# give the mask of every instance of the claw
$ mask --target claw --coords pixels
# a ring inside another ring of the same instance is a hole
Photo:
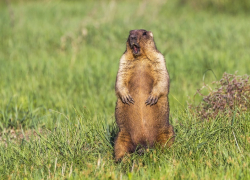
[[[129,100],[133,105],[135,101],[133,99],[129,94]]]
[[[157,103],[158,99],[159,98],[155,96],[155,97],[151,95],[150,95],[148,99],[146,100],[145,104],[148,105],[152,106],[153,105]]]
[[[133,98],[129,95],[130,101],[133,105],[134,103],[134,102]]]
[[[131,105],[130,104],[130,103],[134,104],[134,100],[133,99],[130,95],[126,95],[126,96],[121,97],[122,102],[125,104]]]
[[[152,97],[149,105],[152,106],[153,104],[153,99]]]
[[[150,105],[152,101],[152,97],[150,97],[148,103],[148,105]]]
[[[146,105],[149,105],[151,103],[151,99],[152,97],[150,95],[149,97],[146,101]]]
[[[153,103],[154,104],[156,104],[158,100],[157,96],[156,98],[155,96]]]
[[[128,97],[125,97],[125,103],[129,105]]]

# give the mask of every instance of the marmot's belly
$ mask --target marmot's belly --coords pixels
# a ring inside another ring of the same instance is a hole
[[[130,131],[130,133],[132,140],[135,144],[139,144],[152,146],[156,139],[157,132],[156,132],[159,128],[159,118],[157,121],[157,119],[161,113],[160,106],[159,108],[158,103],[152,106],[144,104],[148,98],[153,87],[153,79],[149,77],[143,76],[144,77],[140,77],[140,79],[136,78],[130,81],[129,87],[129,91],[135,102],[133,105],[127,106],[127,108],[128,122],[127,121]]]

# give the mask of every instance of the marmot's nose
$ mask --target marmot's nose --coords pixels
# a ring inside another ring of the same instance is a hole
[[[137,36],[135,35],[130,35],[130,39],[132,40],[136,40]]]

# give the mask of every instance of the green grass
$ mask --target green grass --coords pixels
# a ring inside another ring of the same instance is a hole
[[[215,80],[219,80],[224,72],[233,73],[237,70],[239,75],[250,74],[249,64],[250,54],[250,17],[244,13],[231,14],[225,13],[215,13],[209,10],[194,10],[187,6],[181,7],[170,1],[166,3],[159,1],[153,3],[134,1],[99,1],[95,3],[91,1],[21,1],[8,4],[0,2],[0,133],[0,174],[3,179],[50,179],[54,178],[87,179],[213,179],[249,179],[250,175],[250,132],[250,117],[249,112],[243,113],[239,116],[200,122],[189,114],[186,103],[204,83],[210,83]],[[157,149],[150,150],[141,156],[135,153],[118,164],[114,162],[113,151],[113,143],[115,135],[118,130],[115,124],[114,112],[116,99],[114,90],[115,80],[120,58],[125,49],[125,43],[130,29],[144,28],[153,32],[158,49],[164,54],[171,81],[170,94],[170,118],[177,134],[176,141],[172,148],[163,152]],[[11,134],[10,128],[22,134],[34,129],[39,135],[20,140]]]

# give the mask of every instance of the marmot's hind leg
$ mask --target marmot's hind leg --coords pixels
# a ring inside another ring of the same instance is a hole
[[[130,134],[126,132],[122,131],[121,130],[118,134],[117,138],[115,142],[115,157],[116,161],[118,161],[127,153],[133,152],[135,150],[134,145],[132,142],[132,140]]]
[[[159,134],[157,136],[156,141],[160,146],[165,147],[169,147],[173,144],[175,139],[175,135],[174,130],[172,125],[169,125],[167,128],[161,131],[159,131]]]

